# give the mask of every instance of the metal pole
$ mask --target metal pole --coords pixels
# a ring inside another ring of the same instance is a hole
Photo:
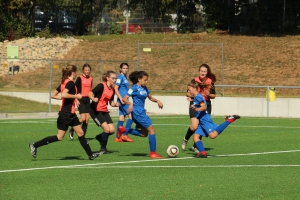
[[[140,44],[138,41],[138,55],[137,66],[137,70],[139,70],[140,66]]]
[[[128,17],[129,11],[129,4],[128,6],[129,2],[128,0],[127,0],[126,9],[126,34],[128,34],[128,25],[129,15]]]
[[[269,94],[270,88],[268,85],[267,90],[266,96],[267,104],[267,117],[269,117]]]
[[[221,44],[221,60],[222,58],[221,62],[221,66],[222,80],[222,85],[224,85],[224,46],[222,42]],[[224,96],[224,87],[222,87],[222,96]]]
[[[49,60],[51,61],[48,61],[50,66],[50,82],[49,86],[50,84],[49,89],[49,99],[48,108],[48,112],[49,114],[52,110],[51,109],[51,95],[52,91],[51,93],[52,89],[52,81],[53,67],[53,60]]]
[[[176,30],[178,34],[179,32],[178,28],[179,26],[179,0],[177,0],[177,23],[176,21],[177,25],[176,23]]]

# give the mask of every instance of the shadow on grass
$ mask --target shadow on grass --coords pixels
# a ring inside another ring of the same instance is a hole
[[[87,160],[85,159],[80,157],[82,156],[65,156],[67,157],[62,157],[58,159],[61,160]]]

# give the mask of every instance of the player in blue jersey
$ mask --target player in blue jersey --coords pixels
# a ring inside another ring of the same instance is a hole
[[[187,85],[187,90],[190,96],[194,98],[193,103],[191,106],[192,109],[196,111],[196,117],[199,121],[199,123],[193,137],[196,147],[197,148],[199,152],[196,156],[196,157],[201,158],[207,158],[207,154],[204,148],[202,141],[201,142],[202,137],[209,137],[212,139],[216,138],[229,124],[240,118],[240,116],[236,115],[227,116],[224,122],[218,126],[213,121],[210,115],[208,114],[207,109],[207,104],[203,97],[198,91],[198,87],[200,87],[200,85],[194,80],[193,80]]]
[[[116,134],[115,142],[133,142],[133,140],[132,139],[128,137],[128,133],[135,134],[135,129],[131,129],[131,126],[133,122],[132,119],[131,114],[128,114],[127,111],[129,105],[123,102],[123,98],[127,93],[129,89],[129,83],[126,76],[128,72],[130,66],[126,63],[121,63],[120,66],[120,73],[117,77],[117,79],[115,85],[115,92],[118,98],[117,101],[119,104],[119,118],[116,130],[118,130]],[[126,115],[128,115],[128,119],[124,128],[123,125]],[[118,135],[120,135],[123,134],[122,137],[118,138]],[[139,134],[138,131],[136,134]]]
[[[137,128],[141,128],[140,133],[140,137],[147,137],[149,133],[148,139],[150,147],[150,151],[149,158],[163,158],[162,156],[156,153],[156,137],[155,130],[153,126],[152,121],[146,113],[146,111],[144,107],[146,98],[148,98],[153,102],[157,102],[159,108],[163,109],[163,104],[158,100],[151,95],[146,85],[148,81],[148,74],[144,71],[133,71],[129,76],[129,78],[133,84],[133,85],[126,95],[125,95],[123,99],[124,103],[128,104],[129,108],[127,109],[127,113],[132,113],[132,118],[133,122],[137,125]],[[131,103],[128,99],[131,95],[133,103]]]

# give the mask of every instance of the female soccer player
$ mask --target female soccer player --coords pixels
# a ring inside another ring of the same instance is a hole
[[[90,100],[88,96],[88,94],[91,90],[92,86],[92,82],[93,80],[91,76],[90,75],[91,70],[91,66],[87,63],[82,66],[82,75],[79,76],[76,80],[75,84],[78,90],[78,93],[82,95],[82,98],[76,102],[80,115],[80,123],[82,123],[82,128],[84,132],[84,136],[85,135],[87,130],[89,118],[89,114]],[[72,127],[69,131],[69,135],[70,139],[74,139],[73,138],[74,129]]]
[[[76,76],[77,67],[73,65],[70,65],[62,69],[62,81],[60,87],[51,94],[52,98],[61,99],[57,94],[59,91],[63,91],[61,93],[62,104],[60,108],[59,115],[57,121],[57,125],[58,131],[57,135],[47,137],[39,141],[29,144],[30,149],[31,151],[31,155],[36,159],[37,152],[37,148],[58,141],[62,141],[67,131],[69,126],[72,126],[77,135],[81,145],[89,157],[91,161],[101,154],[99,152],[93,153],[90,147],[85,138],[84,133],[80,125],[79,119],[75,113],[75,100],[82,98],[81,94],[77,94],[77,89],[74,83]]]
[[[163,109],[163,104],[158,100],[151,95],[146,85],[148,81],[148,74],[143,71],[133,71],[129,76],[129,78],[133,84],[133,85],[126,95],[124,97],[122,101],[129,105],[127,113],[132,113],[132,117],[133,121],[137,126],[137,128],[141,128],[140,137],[147,137],[149,133],[149,137],[150,152],[149,157],[151,158],[163,158],[162,156],[156,153],[156,139],[155,130],[153,126],[152,121],[146,113],[145,107],[145,101],[147,97],[153,102],[157,102],[159,108]],[[133,102],[132,104],[128,99],[131,95]],[[117,136],[120,138],[120,135]]]
[[[99,134],[95,137],[99,142],[101,147],[100,148],[100,154],[107,154],[111,153],[106,148],[109,136],[115,132],[115,128],[107,107],[108,101],[112,107],[119,107],[119,103],[114,102],[114,93],[115,95],[114,85],[116,81],[116,73],[113,71],[108,71],[104,73],[102,78],[103,82],[98,84],[95,88],[90,91],[88,95],[92,102],[90,105],[90,115],[98,127],[101,126],[103,130],[103,132]]]
[[[132,139],[128,137],[128,131],[132,132],[131,126],[132,124],[132,119],[131,114],[127,114],[127,110],[129,106],[130,105],[125,104],[122,99],[127,92],[129,88],[129,84],[126,76],[128,72],[130,66],[126,63],[121,63],[120,66],[120,73],[117,77],[116,83],[115,86],[115,92],[118,98],[117,101],[119,104],[119,119],[116,130],[121,129],[122,129],[123,124],[125,119],[125,116],[128,115],[128,119],[126,123],[126,130],[123,129],[123,136],[120,138],[118,138],[119,130],[116,135],[115,142],[133,142],[133,140]]]
[[[202,137],[209,137],[212,139],[216,138],[229,124],[240,118],[240,116],[236,115],[227,116],[225,122],[224,122],[220,125],[219,126],[214,123],[210,115],[208,114],[207,109],[207,104],[204,98],[198,91],[199,83],[195,82],[197,81],[192,80],[192,82],[188,84],[187,88],[188,94],[189,92],[190,97],[193,97],[193,104],[191,105],[191,109],[193,109],[196,113],[196,119],[198,120],[198,124],[197,128],[193,137],[196,147],[197,148],[199,152],[196,156],[196,157],[203,158],[207,158],[207,154],[204,148],[202,141],[201,142]]]
[[[198,88],[198,92],[201,93],[207,103],[207,110],[208,114],[211,114],[211,103],[210,99],[214,99],[215,95],[214,82],[216,82],[216,78],[215,76],[211,71],[210,67],[206,64],[202,64],[199,68],[199,76],[193,79],[194,80],[200,84],[203,85],[202,89]],[[189,108],[189,112],[191,124],[187,131],[187,132],[182,142],[182,149],[185,149],[188,141],[195,131],[198,125],[198,120],[196,117],[196,113],[194,109]],[[188,92],[186,94],[190,103],[191,106],[193,102],[193,97],[190,96]],[[192,149],[197,153],[197,148],[195,148],[195,144]]]

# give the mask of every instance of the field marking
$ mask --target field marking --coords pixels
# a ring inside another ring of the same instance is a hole
[[[183,157],[181,158],[174,158],[156,159],[146,160],[126,161],[119,162],[101,163],[97,163],[87,164],[75,165],[57,166],[53,166],[37,168],[18,169],[10,170],[1,170],[0,173],[14,172],[33,171],[37,170],[56,169],[69,168],[88,167],[105,165],[109,165],[109,166],[106,167],[114,167],[110,165],[112,165],[119,164],[142,163],[143,162],[152,162],[167,161],[178,160],[193,159],[197,159],[193,157]],[[300,152],[300,150],[288,150],[284,151],[263,152],[262,152],[242,154],[230,154],[218,155],[208,156],[212,158],[217,157],[223,157],[244,156],[263,155],[270,154],[287,153]],[[245,166],[260,167],[260,166],[267,167],[276,167],[274,166],[281,167],[279,166],[288,167],[300,167],[300,165],[227,165],[230,166]],[[210,165],[215,167],[222,166],[228,166],[226,165]],[[177,167],[175,166],[164,166],[167,167]],[[198,167],[203,167],[204,165],[203,166],[199,165]],[[116,167],[118,166],[113,166]],[[132,167],[134,166],[129,166]]]
[[[20,124],[24,123],[31,124],[40,124],[44,123],[45,124],[49,124],[54,122],[57,120],[48,120],[46,121],[9,121],[0,121],[0,124]],[[234,125],[230,125],[230,127],[241,128],[239,127],[246,128],[277,128],[294,129],[300,129],[300,127],[281,126],[256,126],[238,125],[232,124]],[[152,124],[155,126],[187,126],[187,127],[191,125],[189,124]]]

